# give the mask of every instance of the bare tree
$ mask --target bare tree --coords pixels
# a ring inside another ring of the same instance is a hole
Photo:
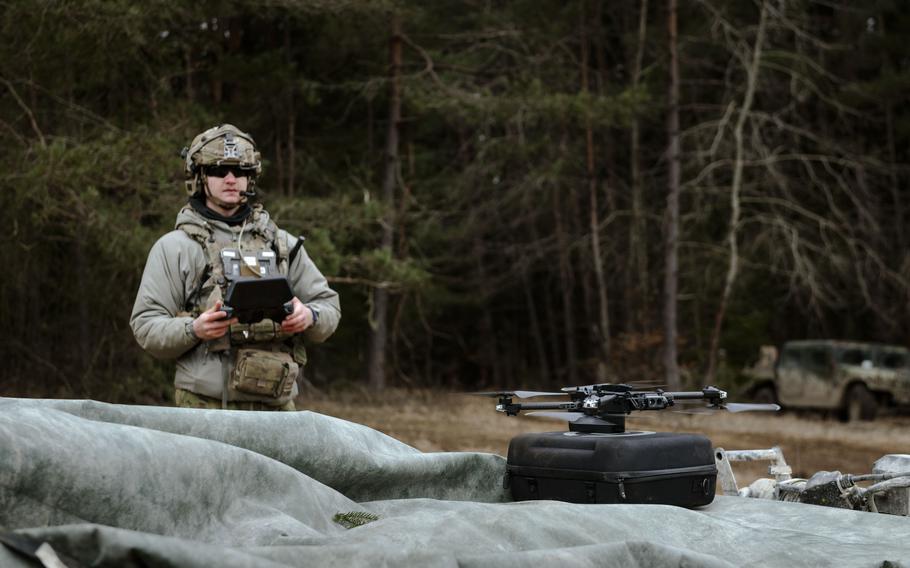
[[[751,50],[743,41],[737,54],[746,72],[746,86],[733,133],[735,144],[735,156],[733,162],[733,174],[730,192],[730,202],[731,210],[727,237],[728,255],[728,265],[722,293],[716,314],[710,343],[708,369],[706,375],[707,383],[713,383],[716,373],[720,336],[723,322],[739,270],[738,234],[741,214],[741,196],[743,181],[743,171],[745,160],[744,137],[744,129],[752,108],[757,88],[767,21],[766,3],[762,1],[758,27],[754,44]]]

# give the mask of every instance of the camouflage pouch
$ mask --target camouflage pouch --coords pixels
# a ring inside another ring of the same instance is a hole
[[[238,349],[236,359],[231,378],[231,388],[241,393],[274,398],[278,398],[290,395],[297,376],[299,367],[290,354],[278,351],[267,351],[255,349]]]
[[[259,322],[251,324],[233,324],[230,328],[230,342],[234,345],[240,345],[246,343],[264,343],[285,340],[292,335],[282,331],[280,325],[272,320],[268,319],[264,319]]]
[[[291,341],[292,347],[292,355],[295,362],[299,365],[301,369],[305,366],[308,360],[307,352],[303,336],[298,334],[293,337]]]

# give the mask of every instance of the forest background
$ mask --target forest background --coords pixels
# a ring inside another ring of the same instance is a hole
[[[910,271],[907,180],[910,127],[910,6],[898,0],[639,0],[392,1],[262,0],[182,3],[158,0],[0,0],[0,145],[3,245],[0,249],[0,394],[87,397],[115,402],[161,402],[171,397],[172,363],[155,361],[137,346],[127,323],[147,252],[186,201],[179,150],[204,128],[228,121],[253,134],[265,159],[260,195],[282,228],[306,236],[307,250],[342,296],[343,323],[326,345],[312,346],[307,378],[314,384],[366,384],[474,389],[492,386],[543,387],[599,380],[664,378],[668,381],[735,383],[736,371],[756,356],[760,345],[804,338],[843,338],[905,344],[910,340]]]

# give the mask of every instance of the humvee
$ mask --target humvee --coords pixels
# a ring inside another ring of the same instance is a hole
[[[881,408],[910,406],[910,350],[900,346],[861,342],[826,340],[804,340],[785,343],[769,377],[756,376],[755,381],[749,390],[756,402],[776,402],[786,407],[828,410],[836,411],[843,420],[873,420]]]

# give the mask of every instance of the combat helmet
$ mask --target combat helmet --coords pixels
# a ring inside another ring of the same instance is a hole
[[[234,165],[251,170],[251,183],[261,172],[262,167],[260,154],[252,137],[231,124],[222,124],[208,129],[196,136],[190,145],[182,150],[181,155],[185,161],[184,169],[186,190],[190,196],[202,189],[203,168],[207,166],[226,165]]]

